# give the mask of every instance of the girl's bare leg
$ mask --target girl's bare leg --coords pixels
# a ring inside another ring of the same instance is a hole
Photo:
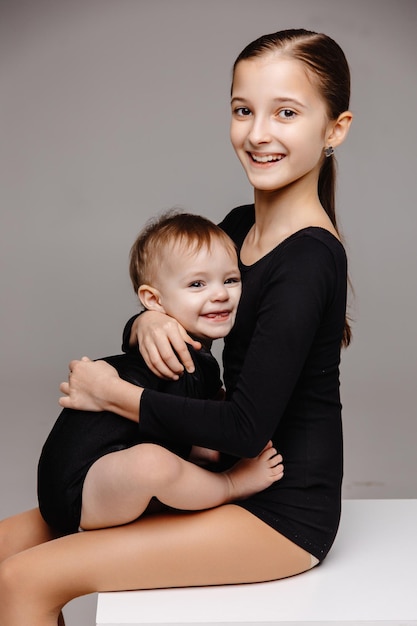
[[[60,609],[74,597],[98,591],[159,588],[256,582],[278,579],[299,573],[312,567],[310,555],[241,507],[231,504],[204,511],[146,516],[129,525],[71,535],[44,544],[10,558],[0,566],[0,626],[56,626]]]
[[[12,555],[57,537],[51,530],[41,516],[39,509],[32,509],[5,519],[0,521],[0,562]]]
[[[140,444],[129,449],[108,454],[100,459],[90,468],[84,483],[82,500],[81,527],[88,530],[124,524],[135,520],[144,512],[153,497],[169,507],[188,511],[206,509],[249,496],[264,489],[283,476],[282,458],[269,443],[255,459],[244,459],[225,473],[213,473],[179,457],[163,447],[153,444]]]
[[[43,519],[40,513],[39,509],[32,509],[0,521],[0,563],[9,557],[18,553],[56,538],[56,534],[52,532],[50,528]],[[58,626],[65,626],[63,615],[60,612],[57,622]]]

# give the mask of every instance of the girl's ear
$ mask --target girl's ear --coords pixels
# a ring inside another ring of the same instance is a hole
[[[145,309],[150,310],[166,313],[164,308],[161,303],[161,296],[157,288],[144,284],[139,287],[138,292],[138,296],[141,302]]]
[[[352,113],[350,111],[346,111],[339,115],[336,121],[330,122],[326,136],[326,146],[336,147],[342,144],[345,139],[346,139],[353,117]]]

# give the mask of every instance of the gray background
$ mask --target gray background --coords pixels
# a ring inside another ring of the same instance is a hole
[[[326,32],[343,46],[352,68],[354,124],[346,144],[338,150],[340,176],[338,191],[340,223],[346,241],[355,293],[351,303],[354,343],[343,356],[342,385],[346,453],[344,495],[348,498],[417,498],[415,451],[416,323],[416,225],[415,192],[417,129],[416,104],[417,3],[413,0],[209,0],[3,0],[0,4],[0,183],[1,205],[0,253],[1,267],[0,382],[1,386],[0,517],[35,506],[36,465],[40,448],[58,413],[58,383],[66,378],[68,361],[86,354],[94,358],[119,351],[122,325],[138,307],[127,274],[128,250],[143,222],[150,216],[174,205],[219,220],[232,206],[252,200],[250,188],[228,142],[229,94],[232,61],[245,44],[263,33],[290,27],[304,27]],[[73,601],[66,610],[69,626],[94,624],[94,598]]]

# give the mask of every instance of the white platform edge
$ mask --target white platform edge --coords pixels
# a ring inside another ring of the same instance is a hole
[[[417,500],[344,500],[342,518],[339,532],[332,550],[322,566],[299,576],[279,581],[247,585],[103,593],[98,595],[97,626],[171,626],[176,623],[191,626],[208,626],[255,625],[306,626],[336,623],[340,626],[417,626]]]

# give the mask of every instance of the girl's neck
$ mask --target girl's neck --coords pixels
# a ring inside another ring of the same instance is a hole
[[[296,195],[288,188],[273,192],[268,192],[260,190],[255,190],[255,222],[244,241],[241,251],[241,259],[244,264],[249,265],[257,261],[291,235],[298,231],[311,226],[325,228],[337,237],[338,235],[320,202],[317,193],[307,189],[301,193],[298,187]]]
[[[294,232],[304,225],[306,221],[314,220],[324,211],[316,193],[307,190],[303,194],[297,193],[296,198],[287,187],[286,189],[273,192],[267,192],[260,190],[255,190],[254,194],[255,212],[255,224],[260,236],[265,236],[278,235],[278,231],[283,233]]]

